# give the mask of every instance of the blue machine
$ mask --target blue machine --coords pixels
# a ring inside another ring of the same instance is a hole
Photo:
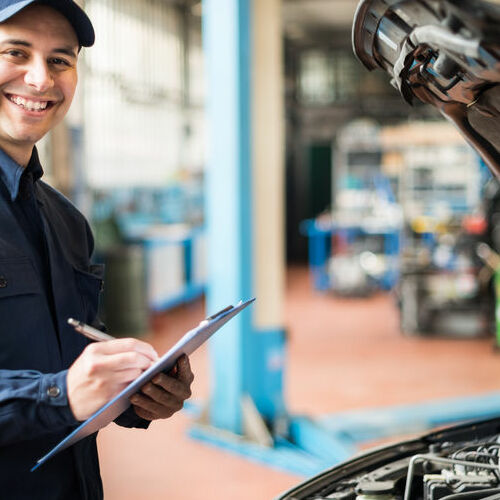
[[[373,280],[379,289],[390,290],[397,282],[399,277],[398,264],[401,237],[399,228],[391,228],[375,231],[369,231],[360,225],[344,227],[334,223],[323,224],[313,219],[304,221],[301,225],[301,232],[308,237],[309,265],[314,287],[317,291],[335,290],[335,285],[328,271],[328,263],[332,253],[332,238],[338,236],[349,245],[360,236],[379,237],[383,238],[384,256],[389,259],[390,264],[384,273]]]

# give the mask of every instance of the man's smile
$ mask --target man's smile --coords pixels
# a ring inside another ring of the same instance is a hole
[[[4,93],[7,99],[21,108],[28,111],[41,113],[54,105],[56,101],[46,100],[39,100],[39,99],[23,97],[19,95]]]

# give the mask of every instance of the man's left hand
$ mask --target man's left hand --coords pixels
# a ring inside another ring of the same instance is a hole
[[[155,375],[152,380],[142,387],[141,392],[133,395],[130,400],[134,407],[136,414],[142,418],[150,421],[152,420],[168,418],[178,411],[183,407],[184,401],[191,396],[191,385],[194,379],[194,376],[191,370],[188,357],[185,355],[178,360],[176,367],[169,375],[162,373]]]

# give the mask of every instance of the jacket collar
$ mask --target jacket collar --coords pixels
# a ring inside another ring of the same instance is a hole
[[[0,179],[5,185],[10,195],[12,201],[16,200],[19,193],[19,188],[22,176],[24,175],[31,174],[34,183],[43,176],[43,170],[40,163],[36,147],[34,147],[31,157],[26,168],[21,166],[2,150],[0,148]]]

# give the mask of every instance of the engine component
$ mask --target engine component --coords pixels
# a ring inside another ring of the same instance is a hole
[[[415,455],[410,460],[404,495],[404,500],[411,500],[412,487],[415,474],[416,464],[420,462],[424,463],[426,468],[433,466],[443,467],[438,475],[433,475],[441,479],[438,485],[432,485],[433,476],[423,475],[423,485],[426,493],[430,492],[433,495],[429,498],[438,499],[447,495],[445,494],[462,493],[468,491],[478,492],[482,489],[490,488],[495,485],[498,485],[498,476],[493,474],[493,471],[498,472],[499,468],[498,460],[498,456],[494,455],[488,456],[488,461],[477,461],[478,456],[478,452],[472,452],[461,460],[454,458],[448,458],[432,455]]]
[[[500,4],[496,1],[474,0],[362,0],[356,12],[353,28],[353,43],[355,54],[369,70],[380,68],[391,74],[393,84],[400,92],[406,101],[411,104],[415,98],[431,104],[456,125],[462,134],[480,154],[495,174],[500,177]]]
[[[394,491],[395,487],[394,482],[390,481],[363,481],[358,484],[355,490],[357,495],[355,500],[394,500]]]

